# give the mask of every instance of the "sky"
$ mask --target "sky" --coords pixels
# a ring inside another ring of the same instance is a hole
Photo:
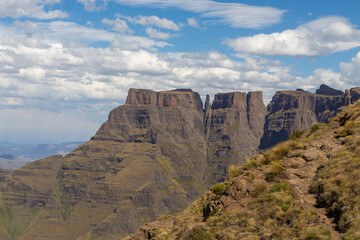
[[[110,111],[118,105],[124,104],[129,87],[156,90],[169,90],[177,88],[191,88],[203,97],[208,94],[212,97],[219,92],[242,91],[263,91],[264,103],[268,103],[276,91],[300,88],[313,92],[321,83],[343,90],[360,85],[360,0],[318,0],[314,1],[262,0],[231,1],[227,0],[0,0],[0,141],[19,143],[52,143],[89,140],[106,119]]]

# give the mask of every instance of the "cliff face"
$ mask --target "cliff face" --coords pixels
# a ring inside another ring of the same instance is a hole
[[[127,240],[158,239],[274,239],[359,239],[360,233],[360,218],[359,214],[360,202],[356,200],[360,193],[360,181],[354,181],[360,174],[359,142],[360,132],[360,100],[333,118],[329,124],[318,124],[318,128],[309,129],[286,142],[282,143],[262,154],[254,156],[245,165],[231,168],[228,180],[213,187],[184,211],[144,225],[134,234],[126,238]]]
[[[360,88],[352,88],[342,95],[330,96],[332,95],[314,94],[303,91],[277,91],[267,108],[268,111],[264,128],[264,134],[261,140],[260,149],[265,149],[275,145],[281,141],[287,140],[291,134],[297,130],[303,130],[309,128],[317,122],[326,122],[331,117],[333,117],[342,110],[342,107],[355,102],[360,98]]]
[[[183,209],[204,192],[206,188],[226,178],[229,165],[239,165],[258,150],[259,146],[266,147],[288,137],[295,130],[309,127],[317,121],[324,121],[339,111],[341,107],[355,101],[360,95],[360,87],[345,92],[344,96],[329,96],[297,91],[277,92],[267,110],[263,103],[261,92],[238,92],[217,94],[212,103],[207,95],[204,109],[199,94],[187,89],[157,92],[149,90],[130,89],[125,104],[114,109],[109,115],[108,119],[91,139],[66,156],[57,156],[37,161],[15,171],[0,173],[0,190],[1,194],[0,213],[0,236],[6,235],[10,239],[55,239],[77,239],[98,238],[109,239],[126,235],[134,231],[142,224],[163,215],[179,211]]]
[[[252,155],[256,151],[263,133],[263,127],[266,113],[266,109],[263,103],[261,92],[251,92],[247,94],[242,92],[235,92],[231,93],[222,93],[216,94],[213,102],[211,108],[205,111],[204,124],[206,129],[205,136],[207,144],[207,166],[205,174],[205,181],[208,185],[212,185],[217,182],[225,180],[228,166],[235,164],[240,164],[248,157]]]

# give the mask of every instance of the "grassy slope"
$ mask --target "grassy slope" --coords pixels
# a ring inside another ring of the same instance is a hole
[[[155,222],[146,225],[127,239],[350,239],[360,239],[360,103],[359,101],[346,109],[327,124],[317,124],[305,132],[296,132],[289,141],[279,144],[268,152],[252,158],[242,167],[230,167],[228,181],[216,185],[207,193],[180,214],[164,217]]]

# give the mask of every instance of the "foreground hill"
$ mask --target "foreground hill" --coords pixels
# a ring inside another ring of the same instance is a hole
[[[359,99],[360,88],[354,88],[341,95],[312,94],[302,91],[285,91],[277,92],[266,110],[264,105],[261,92],[237,92],[216,94],[211,104],[208,96],[204,108],[199,94],[187,89],[157,92],[149,90],[130,89],[125,104],[114,109],[93,138],[65,156],[55,156],[33,162],[20,169],[12,171],[0,171],[0,239],[117,239],[135,231],[138,227],[159,217],[183,210],[214,184],[226,180],[229,165],[240,165],[250,156],[257,152],[262,143],[268,146],[288,136],[297,129],[304,129],[319,121],[323,121],[341,111],[342,107]]]
[[[243,166],[230,168],[228,180],[213,187],[183,212],[177,215],[164,216],[160,220],[148,224],[140,228],[137,233],[126,239],[360,239],[360,100],[330,120],[328,124],[315,124],[309,130],[296,132],[289,141],[280,144],[268,151],[252,158]]]

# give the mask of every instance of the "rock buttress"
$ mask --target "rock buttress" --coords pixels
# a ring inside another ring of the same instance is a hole
[[[233,92],[231,93],[222,93],[216,94],[210,110],[205,112],[204,122],[206,131],[205,136],[207,143],[207,166],[204,178],[206,184],[209,186],[225,179],[227,174],[227,168],[233,164],[237,165],[243,163],[245,159],[254,153],[258,148],[263,131],[263,127],[265,119],[266,111],[262,98],[262,92],[250,92],[247,94],[243,92]]]
[[[205,189],[202,179],[206,163],[205,158],[206,145],[203,135],[204,131],[202,102],[198,93],[187,91],[176,91],[156,92],[148,90],[130,89],[126,104],[116,108],[110,113],[109,118],[101,127],[93,138],[65,157],[62,167],[61,189],[62,193],[62,203],[67,206],[72,206],[74,214],[69,215],[68,221],[74,224],[78,224],[79,215],[86,213],[88,228],[93,237],[116,235],[123,236],[136,230],[138,226],[161,215],[172,213],[183,209],[201,194]]]
[[[303,91],[280,91],[276,92],[267,108],[268,114],[267,112],[266,121],[264,127],[264,134],[261,140],[260,149],[265,149],[275,145],[281,141],[287,140],[291,134],[297,130],[303,130],[309,128],[314,124],[318,122],[326,122],[329,118],[334,116],[341,111],[344,106],[357,101],[360,97],[360,88],[353,88],[347,91],[342,95],[333,95],[315,94]]]

